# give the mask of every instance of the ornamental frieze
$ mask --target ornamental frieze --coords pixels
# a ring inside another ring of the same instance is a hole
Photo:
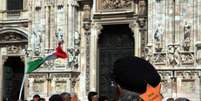
[[[121,9],[119,10],[124,9],[128,9],[128,10],[132,8],[133,0],[99,0],[97,4],[100,4],[98,5],[99,7],[98,6],[99,10],[112,10],[117,9],[117,10]]]

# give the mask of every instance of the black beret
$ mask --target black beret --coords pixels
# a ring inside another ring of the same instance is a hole
[[[152,64],[151,64],[147,61],[143,59],[136,57],[125,57],[121,58],[116,61],[115,62],[113,66],[113,75],[115,82],[121,86],[122,88],[139,93],[144,93],[146,90],[147,83],[148,84],[152,86],[155,87],[159,84],[161,80],[160,76],[157,72],[155,68],[154,68]]]

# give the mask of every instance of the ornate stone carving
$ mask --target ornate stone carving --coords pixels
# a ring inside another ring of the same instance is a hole
[[[0,41],[1,45],[3,43],[8,43],[17,42],[21,42],[25,41],[26,43],[27,39],[21,35],[16,33],[10,32],[11,33],[0,34]]]
[[[197,43],[196,43],[195,47],[196,45],[196,62],[199,64],[201,64],[201,43],[199,42]]]
[[[44,91],[44,85],[45,79],[34,79],[33,84],[32,88],[33,87],[32,89],[34,93],[41,93],[39,94],[44,93],[45,89]]]
[[[74,90],[76,83],[80,80],[78,78],[74,77],[70,79],[71,81],[71,86]]]
[[[163,33],[164,33],[161,25],[159,24],[157,29],[156,30],[154,34],[155,44],[156,45],[155,50],[157,52],[161,52],[163,48]]]
[[[190,38],[191,30],[191,26],[186,22],[184,26],[184,41],[183,45],[184,43],[183,47],[184,51],[189,51],[190,47],[190,43],[191,39]]]
[[[85,21],[89,21],[91,18],[90,19],[91,15],[91,11],[89,10],[91,10],[90,6],[86,4],[86,6],[85,4],[83,8],[84,12],[83,19]]]
[[[67,50],[69,54],[68,65],[69,67],[74,69],[78,69],[79,65],[79,58],[80,50],[77,48],[71,48],[67,49]]]
[[[74,44],[75,48],[79,48],[80,47],[81,35],[79,32],[75,32],[74,37]]]
[[[40,50],[41,52],[40,48],[41,50],[41,41],[42,43],[41,32],[38,30],[40,29],[34,29],[34,30],[31,37],[32,47],[33,51],[36,56],[39,56],[40,54]]]
[[[182,65],[193,65],[194,63],[194,53],[192,52],[180,52],[181,62]]]
[[[154,55],[153,60],[155,61],[153,61],[155,65],[156,64],[166,64],[166,53],[160,52],[156,52],[158,53],[154,53]]]
[[[52,73],[51,75],[50,73],[50,78],[69,78],[70,76],[70,74],[64,73]]]
[[[39,73],[31,73],[33,74],[29,74],[28,77],[31,78],[45,78],[43,79],[48,78],[48,75],[47,74]]]
[[[197,77],[199,77],[200,73],[199,75],[199,71],[177,71],[176,74],[177,77],[182,77],[184,79],[193,79]]]
[[[68,84],[67,86],[67,80],[63,79],[58,79],[53,83],[55,83],[54,88],[55,93],[61,93],[66,91],[67,89]]]
[[[150,61],[148,62],[153,62],[152,58],[153,54],[152,45],[147,45],[144,50],[145,54],[145,60]]]
[[[7,46],[7,53],[10,54],[19,54],[22,48],[22,47],[18,45],[19,46],[15,45],[9,45],[11,46]]]
[[[61,30],[59,27],[58,32],[54,33],[57,35],[55,35],[57,39],[58,43],[63,43],[64,39],[63,41],[63,35],[64,37],[62,29]]]
[[[126,8],[131,8],[132,4],[133,1],[131,0],[102,0],[102,9],[126,9],[124,8],[128,9]]]
[[[135,22],[133,22],[129,24],[129,28],[131,29],[134,34],[135,32],[135,30],[137,26],[136,20]],[[133,35],[133,37],[134,37],[134,36]]]
[[[94,27],[96,29],[97,33],[97,35],[100,35],[101,33],[102,28],[103,30],[103,26],[100,24],[95,24]]]
[[[169,45],[168,46],[168,62],[167,60],[168,64],[175,66],[173,65],[180,65],[181,64],[180,61],[181,61],[180,54],[180,45],[178,44],[171,44]]]
[[[139,11],[139,14],[137,15],[141,16],[145,16],[146,12],[146,7],[145,0],[140,0],[139,3],[139,9],[138,7]]]
[[[138,25],[139,23],[140,28],[144,28],[146,24],[146,18],[142,17],[140,17],[137,19]]]
[[[158,71],[160,75],[162,78],[163,79],[168,79],[172,77],[173,77],[173,73],[170,71]]]
[[[85,29],[84,34],[86,35],[85,39],[86,37],[86,91],[87,93],[90,89],[90,44],[91,38],[90,40],[91,30],[90,32],[91,26],[91,8],[89,4],[85,4],[83,8],[84,10],[83,26],[84,31]]]
[[[84,22],[83,25],[84,30],[86,31],[85,34],[89,34],[89,32],[88,32],[91,28],[91,22]]]

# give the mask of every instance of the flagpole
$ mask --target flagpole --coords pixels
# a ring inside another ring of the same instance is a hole
[[[21,86],[18,100],[21,101],[22,92],[23,90],[26,77],[27,67],[27,57],[29,56],[26,56],[25,59],[25,65],[24,74]]]
[[[25,78],[26,74],[24,74],[23,80],[21,86],[19,96],[18,100],[21,101],[21,99],[23,88],[25,81],[26,76]]]

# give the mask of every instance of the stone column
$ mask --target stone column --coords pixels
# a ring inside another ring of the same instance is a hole
[[[91,21],[90,17],[91,17],[90,11],[91,11],[90,5],[86,3],[86,4],[83,5],[83,20],[82,18],[83,22],[83,27],[86,40],[85,53],[86,51],[86,69],[85,67],[86,72],[85,83],[86,81],[85,91],[87,94],[90,90],[90,83],[91,85],[90,77],[91,75],[90,70],[91,66],[90,68],[91,65],[90,64],[91,60],[90,62],[91,58],[90,60],[90,54],[91,38]]]
[[[33,95],[33,84],[34,78],[29,78],[28,82],[29,80],[29,86],[28,91],[29,89],[28,98],[31,99]]]
[[[5,61],[7,61],[8,56],[4,56],[8,53],[5,52],[7,51],[6,48],[0,48],[0,81],[3,81],[4,76],[3,78],[4,65],[3,67]],[[0,100],[3,100],[3,82],[0,82]]]
[[[140,37],[138,23],[137,25],[136,21],[132,22],[129,24],[129,27],[133,33],[134,43],[134,55],[136,56],[140,56]]]
[[[74,29],[75,23],[75,19],[74,18],[75,12],[74,12],[76,8],[78,5],[77,1],[75,0],[68,0],[68,21],[67,19],[68,23],[68,34],[67,32],[68,36],[68,47],[72,48],[73,46],[74,48],[74,37],[75,27]]]
[[[139,52],[138,53],[140,57],[144,57],[145,56],[144,52],[145,44],[147,44],[146,40],[147,42],[147,28],[146,24],[147,26],[146,21],[146,17],[140,17],[137,19],[138,25],[138,29],[139,27],[138,32],[139,34],[135,36],[138,36],[138,38],[136,38],[136,42],[140,42],[138,43],[139,47],[137,48]]]
[[[101,32],[102,27],[103,29],[102,25],[98,24],[94,24],[91,30],[92,32],[90,38],[91,36],[91,38],[90,42],[91,40],[90,55],[91,59],[90,60],[90,75],[91,73],[90,78],[90,82],[91,80],[90,85],[90,90],[92,91],[96,91],[98,87],[95,87],[98,85],[95,83],[98,83],[98,72],[99,74],[98,69],[99,71],[98,66],[98,58],[97,58],[98,56],[97,51],[98,53],[97,47],[98,49],[97,45],[98,47],[98,37]]]
[[[49,40],[48,37],[49,39],[49,31],[50,33],[49,29],[50,25],[49,26],[50,22],[49,23],[50,19],[49,21],[50,17],[49,16],[50,12],[49,9],[50,11],[50,6],[46,5],[48,6],[45,6],[45,22],[47,25],[45,27],[45,31],[44,44],[44,48],[47,49],[49,48],[49,42],[48,44]]]

